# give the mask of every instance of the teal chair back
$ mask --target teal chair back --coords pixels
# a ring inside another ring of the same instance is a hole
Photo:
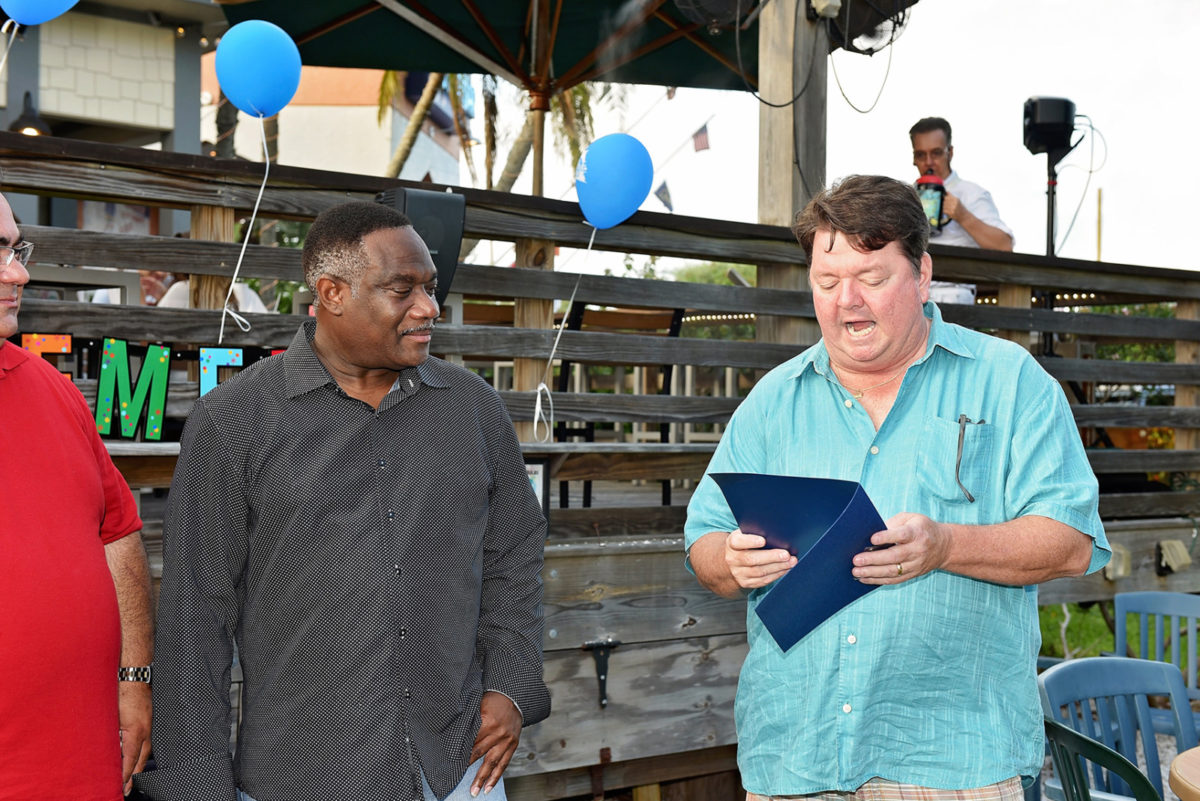
[[[1044,722],[1047,744],[1051,754],[1055,775],[1062,787],[1065,801],[1092,801],[1092,789],[1112,793],[1114,789],[1109,777],[1118,777],[1136,801],[1161,801],[1160,793],[1135,765],[1119,753],[1063,724],[1047,717]]]
[[[1171,708],[1167,711],[1178,752],[1197,746],[1197,734],[1192,719],[1182,675],[1174,666],[1161,662],[1113,656],[1067,660],[1044,671],[1038,678],[1044,712],[1046,716],[1116,751],[1133,764],[1138,764],[1138,743],[1142,748],[1146,776],[1158,794],[1163,796],[1162,771],[1149,702],[1151,698],[1167,698]],[[1110,779],[1115,794],[1130,795],[1130,788],[1117,776]],[[1050,798],[1062,797],[1062,789],[1047,782],[1046,793]]]
[[[1184,675],[1190,699],[1200,700],[1200,690],[1197,683],[1198,626],[1200,622],[1200,595],[1176,592],[1156,591],[1118,593],[1114,596],[1116,655],[1163,661],[1176,665]],[[1131,620],[1137,620],[1136,637],[1131,640],[1129,626]]]
[[[1115,653],[1119,656],[1130,656],[1173,664],[1182,672],[1189,700],[1200,700],[1200,690],[1197,683],[1198,624],[1200,620],[1200,595],[1161,591],[1119,593],[1114,596],[1115,626]],[[1151,714],[1158,732],[1169,732],[1169,713],[1165,710],[1154,710]],[[1192,722],[1200,733],[1200,713],[1194,713]],[[1136,631],[1131,637],[1130,623],[1137,622]]]

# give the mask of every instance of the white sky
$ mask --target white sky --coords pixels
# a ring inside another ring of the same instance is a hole
[[[894,46],[889,73],[887,51],[869,57],[837,51],[831,56],[846,94],[859,108],[869,107],[886,78],[875,110],[863,115],[850,108],[829,71],[827,179],[833,180],[851,173],[880,173],[907,180],[916,179],[906,130],[921,116],[944,116],[954,126],[955,170],[990,190],[1021,252],[1045,254],[1046,156],[1029,154],[1022,142],[1022,106],[1029,96],[1057,96],[1075,101],[1077,114],[1088,116],[1107,142],[1107,159],[1083,196],[1091,135],[1059,165],[1058,212],[1060,241],[1082,196],[1080,215],[1059,256],[1097,258],[1097,190],[1103,188],[1102,259],[1109,262],[1200,269],[1200,260],[1186,242],[1200,209],[1194,199],[1200,179],[1200,158],[1191,140],[1197,133],[1200,68],[1200,3],[1195,0],[1043,0],[1031,4],[1004,0],[921,0],[911,10],[909,26]],[[596,136],[623,130],[645,143],[657,168],[653,187],[666,179],[677,214],[756,221],[758,103],[746,93],[682,89],[668,102],[661,87],[632,87],[625,114],[598,113]],[[548,149],[546,195],[574,200],[570,166]],[[690,135],[708,119],[710,150],[694,152]],[[560,261],[559,269],[599,271],[597,256],[583,268],[576,257]],[[642,208],[666,211],[652,193]],[[1104,160],[1105,146],[1097,137],[1095,164]],[[528,191],[529,165],[516,191]]]

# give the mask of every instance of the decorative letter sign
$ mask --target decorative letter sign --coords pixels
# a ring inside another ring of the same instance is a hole
[[[111,433],[115,399],[120,421],[120,437],[134,438],[144,411],[148,411],[145,426],[145,439],[160,440],[162,436],[162,427],[169,376],[170,348],[154,345],[148,346],[137,378],[136,389],[130,394],[130,367],[126,341],[107,337],[104,342],[96,404],[96,425],[100,434],[107,435]]]
[[[218,366],[243,366],[243,350],[239,348],[200,348],[200,395],[202,396],[217,386],[218,382],[217,371]]]

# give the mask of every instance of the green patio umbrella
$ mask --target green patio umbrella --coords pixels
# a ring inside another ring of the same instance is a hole
[[[757,87],[758,32],[754,22],[759,0],[425,0],[325,0],[298,4],[295,0],[222,0],[224,13],[231,24],[257,18],[273,22],[293,36],[305,65],[368,68],[449,73],[491,73],[528,91],[534,126],[534,193],[540,193],[545,114],[552,96],[581,82],[600,81],[744,90]]]
[[[733,29],[739,15],[738,0],[609,0],[361,0],[325,0],[298,4],[295,0],[223,1],[223,9],[231,25],[249,19],[264,19],[279,25],[295,39],[305,65],[495,74],[531,92],[550,95],[586,80],[743,90],[756,85],[758,37],[752,14],[759,0],[740,0],[742,30]]]
[[[253,19],[269,20],[287,31],[298,45],[303,63],[309,65],[456,73],[492,73],[528,91],[534,118],[534,173],[540,172],[543,118],[551,96],[586,80],[755,91],[759,75],[757,13],[772,0],[423,0],[322,0],[308,3],[295,0],[218,0],[231,24]],[[897,15],[917,0],[868,0],[845,4],[844,17],[829,21],[832,42],[839,47],[891,15]],[[806,0],[799,0],[798,14],[808,13]]]

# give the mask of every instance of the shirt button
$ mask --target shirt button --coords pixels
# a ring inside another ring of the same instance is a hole
[[[873,455],[877,455],[879,452],[879,448],[876,446],[872,446],[870,449],[870,453]]]
[[[409,688],[404,688],[403,692],[406,699],[411,699],[411,693]]]
[[[847,399],[844,401],[844,405],[848,408],[852,408],[853,406],[853,400],[851,399]]]
[[[397,576],[401,575],[401,567],[397,564],[393,565],[394,573]]]
[[[389,521],[390,520],[394,519],[395,515],[394,510],[393,510],[388,509],[386,513],[386,517]]]
[[[848,703],[843,705],[842,710],[844,713],[849,714],[852,710],[852,706]]]
[[[401,628],[399,632],[401,639],[406,638],[408,632],[407,628]]]
[[[854,645],[857,641],[856,635],[850,634],[852,635],[848,635],[846,641],[850,644]]]
[[[378,465],[381,469],[382,468],[386,467],[386,463],[387,464],[385,459],[379,459],[378,461]]]

